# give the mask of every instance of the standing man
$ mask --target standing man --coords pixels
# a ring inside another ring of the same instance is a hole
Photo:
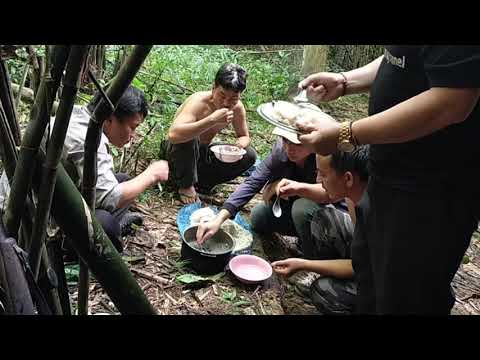
[[[250,145],[250,138],[248,130],[246,111],[240,97],[246,86],[247,72],[237,64],[224,64],[217,72],[212,90],[197,92],[191,95],[178,109],[168,135],[168,156],[173,180],[177,187],[182,203],[194,203],[197,199],[196,190],[208,193],[215,185],[229,181],[240,175],[254,164],[257,156],[255,151]],[[246,153],[241,160],[233,163],[224,163],[218,160],[210,150],[211,142],[217,133],[229,125],[232,124],[237,138],[235,145],[246,150]]]
[[[337,150],[351,151],[359,144],[371,144],[369,157],[370,177],[367,189],[356,210],[357,220],[352,248],[353,267],[358,285],[357,308],[360,313],[391,314],[449,314],[456,300],[450,285],[478,224],[478,208],[479,188],[476,182],[480,175],[478,137],[480,130],[480,46],[418,46],[387,46],[384,55],[364,67],[344,73],[320,73],[309,76],[298,85],[306,89],[309,99],[316,102],[333,100],[342,95],[370,91],[369,116],[351,123],[338,123],[320,114],[296,123],[308,134],[299,137],[302,143],[321,154],[330,154]]]

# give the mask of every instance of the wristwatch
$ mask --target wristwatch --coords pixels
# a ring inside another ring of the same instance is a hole
[[[346,121],[341,123],[341,124],[338,141],[337,146],[338,150],[349,153],[353,151],[356,148],[357,144],[354,137],[353,136],[351,126],[352,126],[352,122],[348,121]]]

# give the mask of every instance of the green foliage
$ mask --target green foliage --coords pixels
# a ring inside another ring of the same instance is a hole
[[[133,83],[145,92],[149,103],[151,113],[144,128],[148,129],[152,124],[158,124],[152,135],[147,138],[140,152],[142,157],[149,158],[158,158],[163,156],[162,141],[165,137],[178,108],[193,92],[211,90],[215,74],[220,66],[226,62],[238,63],[246,69],[248,73],[247,88],[242,95],[242,100],[247,110],[247,116],[254,146],[263,158],[270,150],[275,138],[269,134],[273,128],[259,117],[256,112],[257,106],[268,101],[285,98],[288,89],[297,83],[301,78],[298,67],[291,67],[289,54],[285,52],[273,53],[266,57],[261,55],[237,52],[224,46],[216,45],[203,46],[199,45],[184,46],[174,45],[155,46],[146,61],[142,70]]]
[[[206,277],[194,274],[187,273],[176,277],[177,281],[185,284],[189,284],[208,281],[215,282],[225,275],[225,274],[226,273],[223,272],[216,274],[215,275]]]

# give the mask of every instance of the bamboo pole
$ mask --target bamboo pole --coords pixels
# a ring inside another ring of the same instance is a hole
[[[46,79],[42,81],[31,112],[31,120],[28,125],[22,140],[21,145],[18,162],[18,166],[16,166],[7,207],[4,216],[4,222],[9,236],[17,237],[21,216],[24,211],[24,206],[30,189],[35,161],[35,157],[50,118],[50,109],[60,82],[68,55],[69,51],[69,46],[57,45],[52,48],[52,67],[51,71],[47,73]]]
[[[0,70],[1,74],[0,85],[0,101],[1,101],[11,130],[13,135],[16,147],[20,145],[20,131],[15,110],[12,90],[10,84],[10,79],[6,65],[3,60],[0,59]]]
[[[114,109],[112,109],[109,103],[102,98],[96,107],[93,115],[90,120],[85,141],[85,151],[82,187],[82,193],[89,207],[93,212],[95,208],[97,173],[97,152],[101,136],[104,121],[113,113]],[[136,45],[132,52],[115,77],[107,91],[107,98],[116,106],[119,100],[134,78],[153,46],[151,45]],[[88,304],[88,268],[80,261],[79,293],[78,300],[79,314],[87,314]],[[90,244],[92,244],[92,238],[90,238]]]
[[[119,311],[123,314],[136,314],[153,315],[157,313],[150,303],[125,263],[96,219],[94,215],[89,209],[84,199],[60,163],[57,169],[57,178],[52,203],[51,212],[56,222],[79,255],[80,259],[86,263],[93,274],[105,290]],[[40,149],[36,160],[41,163],[46,160],[44,152]],[[34,180],[34,190],[38,191],[38,171]],[[89,246],[89,242],[85,239],[93,239],[93,246]]]
[[[19,107],[19,103],[20,104],[23,91],[27,75],[28,75],[29,64],[27,61],[24,66],[23,74],[21,80],[19,87],[19,90],[16,92],[18,93],[17,97],[15,101],[15,108],[18,114]],[[13,87],[12,85],[12,89],[13,91]],[[33,98],[33,93],[32,96]]]
[[[0,151],[2,158],[4,167],[8,178],[11,179],[15,171],[17,160],[17,153],[13,136],[5,113],[1,101],[0,103]]]
[[[52,197],[55,184],[57,166],[60,161],[67,131],[78,88],[79,76],[87,54],[89,46],[79,46],[75,45],[71,48],[66,69],[66,73],[64,78],[62,96],[56,116],[54,125],[47,150],[46,161],[43,165],[42,177],[36,214],[30,244],[29,257],[30,265],[37,280],[40,267],[41,254],[40,252],[45,241],[45,237]]]

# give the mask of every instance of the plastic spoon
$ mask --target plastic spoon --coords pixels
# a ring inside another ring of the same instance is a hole
[[[277,197],[272,207],[272,211],[275,217],[280,218],[282,214],[282,210],[280,204],[280,196],[277,196]]]

